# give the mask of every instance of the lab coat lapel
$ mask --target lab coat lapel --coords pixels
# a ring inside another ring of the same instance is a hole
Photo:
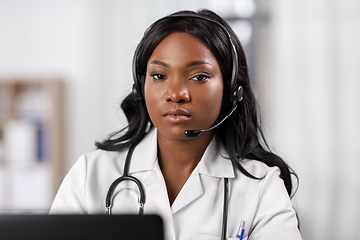
[[[225,147],[220,140],[215,135],[213,139],[210,143],[204,154],[202,159],[199,164],[199,174],[207,175],[212,177],[225,178],[234,178],[235,176],[234,169],[232,163],[230,159],[227,151]]]
[[[160,207],[158,209],[165,209],[164,206],[169,206],[168,210],[164,210],[164,215],[171,215],[170,208],[165,182],[158,163],[157,154],[157,129],[153,128],[136,147],[132,158],[129,170],[130,174],[138,175],[142,175],[142,179],[140,179],[145,188],[147,200],[146,198],[145,211],[146,212],[153,210],[151,204],[147,204],[153,202]],[[147,174],[140,174],[145,173]]]
[[[154,213],[160,215],[165,223],[164,228],[165,226],[164,232],[165,236],[168,235],[174,236],[175,235],[173,219],[173,215],[171,209],[164,179],[162,174],[158,163],[156,163],[153,170],[146,178],[143,183],[145,187],[147,196],[147,204],[145,204],[145,213],[150,214]]]
[[[159,166],[157,163],[154,170],[151,175],[148,176],[144,182],[144,184],[146,188],[148,193],[149,193],[148,196],[152,198],[155,202],[157,204],[161,207],[168,206],[170,206],[167,191],[165,182]]]
[[[184,185],[173,203],[172,207],[172,213],[174,214],[181,209],[195,200],[202,195],[203,195],[203,188],[201,184],[200,176],[198,171],[198,167],[196,167]]]
[[[136,175],[141,176],[141,181],[145,188],[147,198],[145,203],[151,202],[150,199],[151,198],[160,206],[164,206],[169,205],[167,194],[166,187],[161,171],[158,164],[157,157],[157,129],[153,128],[136,147],[132,157],[129,171],[131,175]],[[146,209],[149,205],[147,203],[145,207]]]
[[[204,191],[201,183],[202,179],[201,175],[205,175],[218,178],[234,178],[235,176],[233,167],[231,162],[228,158],[228,154],[225,148],[221,142],[214,137],[205,151],[199,163],[192,173],[175,200],[172,206],[172,210],[173,214],[174,214],[182,208],[194,201],[198,198],[203,195]]]

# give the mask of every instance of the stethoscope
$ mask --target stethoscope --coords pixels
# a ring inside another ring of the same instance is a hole
[[[114,195],[113,194],[116,188],[121,182],[128,181],[134,182],[137,186],[139,191],[139,215],[144,215],[144,207],[146,200],[146,196],[145,189],[143,185],[140,180],[135,177],[129,175],[129,169],[132,155],[137,144],[133,144],[129,149],[126,158],[124,167],[124,171],[123,175],[116,179],[110,186],[107,193],[106,198],[106,214],[111,216],[111,211],[113,199]],[[229,187],[228,178],[224,178],[224,198],[223,209],[222,232],[222,240],[226,239],[227,224],[228,206],[228,197]]]

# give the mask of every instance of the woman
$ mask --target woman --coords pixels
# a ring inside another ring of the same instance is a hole
[[[165,236],[170,239],[221,239],[236,239],[240,222],[245,222],[245,239],[301,239],[295,212],[292,207],[290,199],[292,192],[291,171],[282,159],[264,148],[260,142],[266,143],[258,122],[255,99],[250,86],[245,55],[238,39],[226,22],[214,13],[206,9],[198,12],[182,11],[158,20],[148,28],[136,50],[133,63],[134,89],[123,101],[121,106],[129,122],[128,127],[112,135],[106,141],[96,144],[99,150],[81,157],[66,176],[52,205],[51,213],[101,213],[104,209],[106,195],[106,203],[113,213],[137,213],[138,189],[132,181],[121,182],[118,186],[113,185],[108,195],[109,186],[123,174],[138,178],[146,193],[146,204],[139,212],[160,214],[165,224]]]

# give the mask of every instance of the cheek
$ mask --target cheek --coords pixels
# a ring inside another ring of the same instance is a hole
[[[150,85],[152,84],[146,84],[146,82],[145,81],[144,91],[144,95],[146,107],[149,115],[152,122],[154,122],[155,119],[153,119],[154,117],[158,115],[159,114],[155,114],[159,111],[157,107],[160,101],[159,93],[158,95],[156,89],[153,89],[155,88]]]
[[[208,94],[207,92],[208,98],[214,104],[214,108],[216,106],[221,107],[223,95],[223,85],[222,80],[218,82],[215,85],[208,89]]]
[[[204,116],[206,116],[210,119],[217,119],[218,116],[220,112],[222,104],[223,90],[223,84],[219,84],[214,87],[209,89],[201,94],[201,103],[198,104],[201,105],[198,109],[202,111]]]

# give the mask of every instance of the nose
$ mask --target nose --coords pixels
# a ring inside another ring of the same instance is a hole
[[[170,79],[168,86],[167,92],[165,97],[165,101],[167,102],[184,103],[190,102],[191,99],[190,96],[187,85],[186,84],[183,80],[179,79],[174,79],[171,81]]]

